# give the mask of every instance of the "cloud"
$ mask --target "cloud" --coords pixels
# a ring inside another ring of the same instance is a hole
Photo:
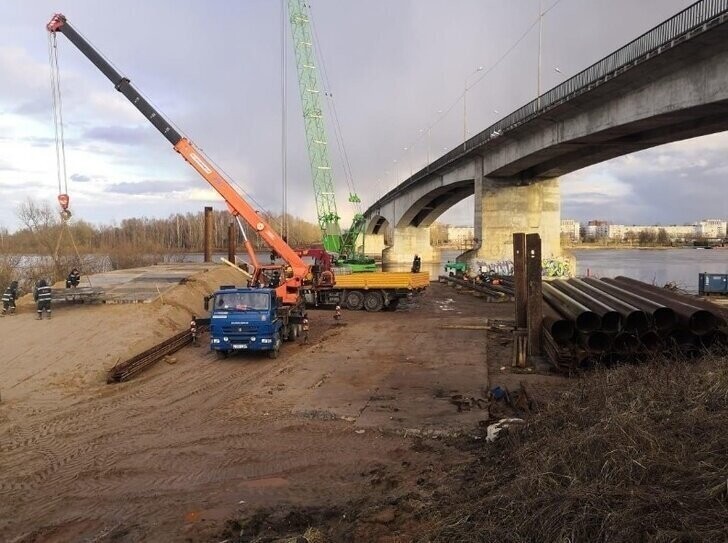
[[[139,182],[122,182],[110,184],[105,188],[106,192],[130,195],[151,195],[168,194],[188,191],[196,188],[199,183],[191,180],[182,181],[148,180]]]
[[[12,165],[12,163],[6,160],[0,159],[0,171],[19,171],[17,170],[19,169]]]
[[[135,127],[123,126],[95,126],[84,131],[82,138],[85,140],[95,140],[114,144],[129,145],[136,145],[141,143],[148,138],[150,132],[147,127],[133,126]]]
[[[86,175],[74,173],[70,177],[71,181],[83,183],[88,182],[92,180],[92,178]]]

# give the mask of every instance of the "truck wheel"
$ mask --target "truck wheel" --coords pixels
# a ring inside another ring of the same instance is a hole
[[[359,310],[363,308],[365,297],[362,292],[355,290],[346,292],[344,299],[344,305],[347,309],[354,310]]]
[[[228,358],[228,351],[224,350],[216,350],[216,358],[220,360]]]
[[[399,298],[395,298],[390,301],[388,305],[383,309],[386,311],[395,311],[397,308],[399,304]]]
[[[290,341],[294,341],[298,338],[299,334],[299,325],[295,324],[291,324],[290,326],[291,326],[289,333],[289,337]]]
[[[364,307],[366,311],[373,312],[377,312],[382,310],[384,304],[382,294],[379,292],[373,291],[375,292],[368,292],[364,298]]]
[[[279,355],[279,346],[276,346],[275,348],[269,351],[268,352],[268,357],[272,359],[277,359]]]

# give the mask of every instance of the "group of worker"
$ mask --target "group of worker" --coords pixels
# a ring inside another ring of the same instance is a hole
[[[51,308],[52,296],[52,291],[51,287],[46,279],[41,278],[36,283],[33,292],[33,297],[36,304],[37,320],[42,320],[45,312],[47,319],[51,319],[52,312]],[[0,317],[4,317],[7,315],[14,315],[17,309],[16,300],[19,298],[20,292],[18,281],[12,281],[9,286],[5,289],[0,300],[2,303],[2,308],[0,311]],[[73,268],[67,277],[66,282],[66,288],[76,288],[80,283],[81,274],[77,268]]]

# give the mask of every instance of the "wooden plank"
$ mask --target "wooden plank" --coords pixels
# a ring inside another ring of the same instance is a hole
[[[235,223],[231,221],[228,226],[228,235],[227,239],[228,243],[228,260],[234,263],[236,260],[236,234]]]
[[[541,332],[543,317],[542,276],[542,268],[541,264],[542,258],[541,240],[539,234],[526,234],[526,264],[527,286],[527,317],[528,339],[528,356],[541,356]]]
[[[526,328],[527,324],[527,287],[526,264],[526,235],[523,233],[513,233],[514,264],[515,312],[515,320],[517,328]]]
[[[206,206],[204,209],[204,227],[203,244],[204,262],[212,262],[213,229],[213,207]]]

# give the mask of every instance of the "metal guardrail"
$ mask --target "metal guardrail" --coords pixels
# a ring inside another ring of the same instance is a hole
[[[728,0],[700,0],[609,55],[528,103],[461,144],[413,175],[381,198],[366,211],[366,215],[418,181],[488,142],[541,115],[546,111],[598,86],[622,73],[627,69],[659,54],[682,42],[710,29],[721,22],[720,18],[728,14]]]

